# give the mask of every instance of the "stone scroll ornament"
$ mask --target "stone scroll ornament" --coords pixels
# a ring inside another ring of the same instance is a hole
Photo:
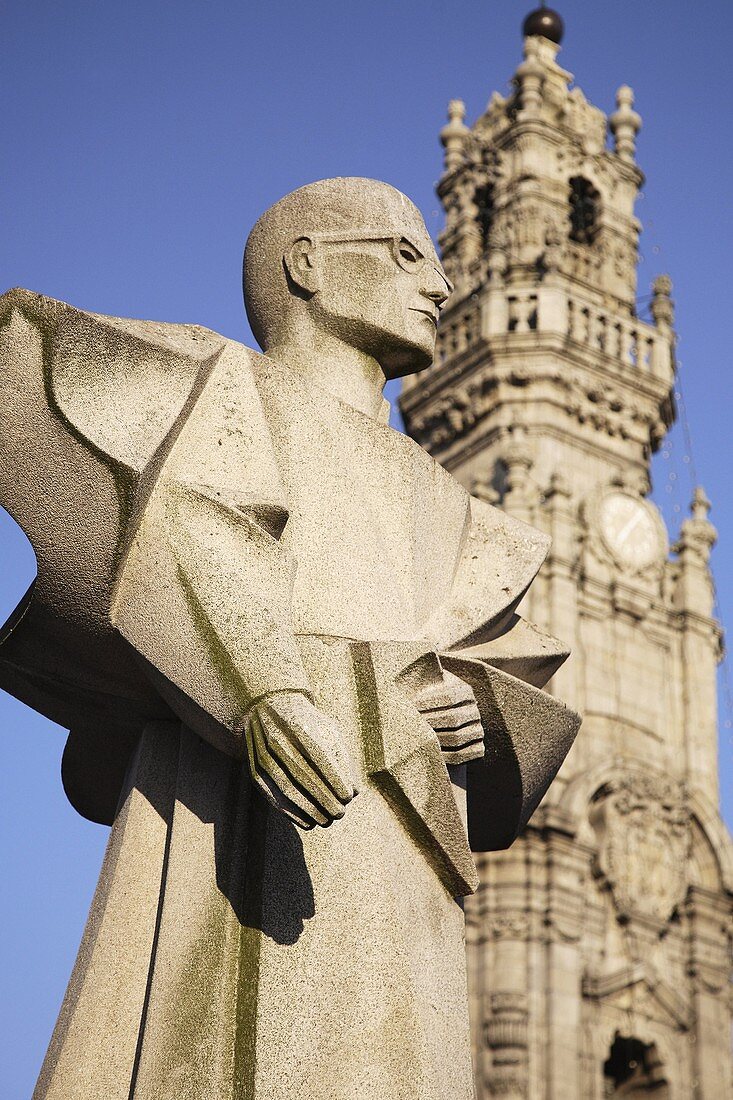
[[[553,779],[577,731],[578,716],[540,689],[567,655],[561,645],[514,614],[548,549],[546,537],[472,497],[412,440],[387,426],[384,381],[422,370],[432,362],[438,316],[451,290],[417,208],[394,188],[371,180],[342,178],[307,185],[278,202],[254,225],[244,256],[246,310],[263,355],[200,327],[101,317],[27,291],[14,289],[0,299],[0,502],[27,532],[37,556],[38,578],[0,634],[0,686],[70,731],[61,769],[65,791],[79,813],[113,828],[82,944],[34,1096],[41,1100],[465,1100],[472,1096],[461,898],[478,886],[472,853],[509,846]]]

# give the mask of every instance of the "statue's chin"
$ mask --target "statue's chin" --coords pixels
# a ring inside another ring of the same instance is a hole
[[[406,339],[390,341],[387,345],[380,348],[379,353],[375,355],[387,379],[394,379],[421,372],[431,366],[434,360],[435,344],[435,336],[417,342]]]
[[[380,357],[379,361],[386,378],[390,380],[422,372],[433,364],[433,350],[427,350],[421,347],[407,346],[398,350],[392,351],[388,354]]]
[[[385,376],[389,380],[420,372],[428,368],[433,362],[436,338],[435,328],[422,317],[419,322],[402,327],[392,326],[366,321],[363,317],[327,311],[319,301],[313,308],[321,328],[356,349],[373,357],[379,364]]]

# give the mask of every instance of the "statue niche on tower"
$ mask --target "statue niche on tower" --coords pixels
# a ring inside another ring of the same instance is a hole
[[[341,178],[305,186],[274,205],[255,225],[245,252],[244,287],[248,315],[264,355],[202,328],[96,316],[24,290],[0,298],[0,501],[27,532],[37,554],[38,579],[0,636],[0,686],[70,730],[63,762],[63,785],[78,812],[113,829],[78,959],[35,1093],[37,1100],[223,1100],[229,1098],[469,1100],[472,1094],[461,897],[478,885],[468,836],[475,850],[508,846],[536,806],[573,741],[579,718],[540,689],[566,656],[564,648],[514,613],[548,550],[546,537],[470,496],[413,441],[387,426],[384,380],[423,370],[432,362],[438,315],[451,290],[417,208],[398,191],[374,180]]]

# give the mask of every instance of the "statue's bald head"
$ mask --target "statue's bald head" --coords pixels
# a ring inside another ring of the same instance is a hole
[[[254,335],[264,350],[278,342],[284,318],[300,295],[290,279],[284,259],[294,242],[302,238],[318,239],[319,234],[338,235],[354,240],[379,234],[400,236],[406,233],[424,243],[429,239],[420,211],[406,196],[386,183],[360,177],[338,177],[309,184],[285,196],[262,215],[253,228],[246,245],[244,257],[243,284],[246,309]]]

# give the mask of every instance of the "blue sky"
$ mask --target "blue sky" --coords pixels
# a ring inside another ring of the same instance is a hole
[[[434,234],[442,223],[433,187],[442,167],[437,136],[449,97],[465,98],[470,120],[482,111],[494,87],[502,91],[521,57],[520,21],[532,5],[514,0],[393,1],[313,0],[308,4],[131,0],[4,1],[3,5],[2,126],[0,130],[0,289],[19,284],[97,312],[202,324],[248,343],[251,339],[240,301],[241,246],[255,218],[274,200],[302,183],[333,175],[367,175],[392,182],[419,203]],[[714,556],[723,623],[733,624],[733,500],[730,489],[731,362],[729,353],[732,139],[730,117],[733,14],[729,2],[670,0],[664,5],[618,0],[612,5],[562,0],[567,35],[561,58],[592,101],[609,111],[617,85],[631,83],[644,121],[637,154],[648,179],[637,211],[644,224],[639,294],[645,294],[655,273],[669,271],[675,284],[681,377],[693,445],[692,457],[681,429],[655,463],[655,492],[674,531],[691,497],[691,470],[707,488],[722,540]],[[80,819],[65,801],[58,775],[64,732],[4,696],[0,700],[0,853],[4,878],[0,971],[3,975],[0,1093],[6,1100],[24,1100],[30,1095],[73,961],[101,860],[107,832]],[[32,560],[20,536],[0,517],[0,619],[32,577]],[[733,820],[730,716],[721,711],[723,798],[728,821]]]

